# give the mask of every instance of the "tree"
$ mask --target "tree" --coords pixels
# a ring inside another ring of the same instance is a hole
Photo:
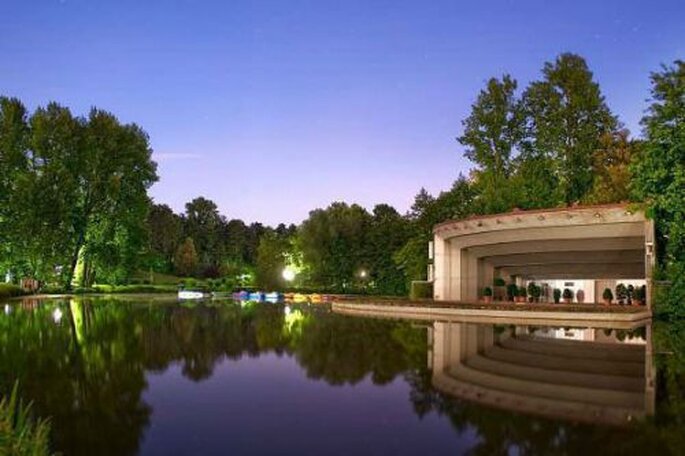
[[[522,107],[525,118],[525,136],[521,145],[521,161],[534,160],[538,165],[543,164],[547,166],[546,172],[551,173],[558,181],[558,186],[555,196],[559,203],[571,203],[580,201],[591,188],[593,183],[592,166],[594,152],[598,150],[600,137],[617,129],[618,122],[607,106],[598,84],[593,80],[593,76],[582,57],[571,53],[559,55],[554,62],[546,62],[543,68],[543,80],[531,83],[522,96]],[[523,168],[529,171],[528,167],[521,163]]]
[[[400,295],[406,293],[406,280],[402,271],[393,259],[394,253],[402,247],[408,240],[410,233],[409,221],[398,213],[392,206],[385,204],[379,204],[374,207],[373,212],[364,241],[364,250],[367,258],[364,262],[368,268],[369,281],[374,292],[386,295]]]
[[[485,89],[480,92],[468,118],[463,121],[464,132],[457,140],[466,147],[464,155],[478,166],[474,173],[475,183],[483,197],[482,201],[483,211],[488,213],[503,212],[511,209],[515,196],[510,183],[510,176],[512,172],[512,159],[513,153],[523,134],[523,120],[519,101],[515,94],[517,82],[508,75],[504,75],[501,80],[493,78],[489,80]]]
[[[630,197],[630,184],[632,177],[630,170],[631,163],[636,157],[639,145],[638,141],[629,139],[629,133],[626,129],[611,133],[606,133],[599,139],[600,146],[593,156],[593,171],[594,179],[592,188],[585,198],[585,202],[592,204],[601,204],[628,201]]]
[[[649,216],[655,219],[660,239],[659,259],[672,283],[671,290],[668,297],[668,310],[679,316],[685,315],[685,310],[682,304],[685,300],[685,200],[684,196],[685,192],[685,62],[677,61],[671,66],[664,66],[661,71],[652,74],[651,104],[642,122],[645,139],[640,156],[632,168],[633,176],[634,194],[637,200],[646,202]]]
[[[186,209],[184,223],[184,231],[185,235],[192,238],[196,244],[200,266],[202,270],[203,275],[210,276],[217,276],[224,257],[224,251],[223,234],[225,223],[224,218],[219,214],[217,206],[214,202],[203,197],[199,197],[186,204]]]
[[[290,249],[290,243],[287,235],[282,235],[269,229],[260,239],[257,256],[256,273],[257,285],[266,289],[277,290],[283,289],[284,283],[282,273],[287,264],[288,253]]]
[[[174,258],[174,265],[176,273],[181,276],[190,276],[194,275],[198,267],[198,258],[193,239],[188,236],[183,243],[178,246]]]
[[[298,234],[298,245],[301,246],[304,263],[308,266],[311,276],[312,284],[326,288],[331,288],[341,291],[347,289],[355,280],[356,275],[366,266],[363,240],[370,220],[368,212],[356,204],[350,205],[339,202],[335,202],[325,209],[317,209],[310,212],[309,218],[301,224]]]
[[[173,266],[173,261],[175,250],[181,241],[182,237],[182,222],[181,217],[174,213],[169,206],[163,204],[159,205],[155,204],[151,206],[147,219],[147,227],[149,243],[149,254],[151,258],[151,263],[158,272],[170,272]]]

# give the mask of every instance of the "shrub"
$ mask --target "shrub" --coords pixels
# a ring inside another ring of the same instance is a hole
[[[412,281],[410,288],[410,299],[433,299],[433,283],[426,281]]]
[[[516,284],[514,283],[510,283],[512,284],[507,285],[507,297],[509,301],[514,301],[514,300],[518,295],[518,288]]]
[[[485,287],[483,291],[483,296],[488,297],[492,297],[493,295],[493,291],[491,287]]]
[[[50,455],[49,443],[50,423],[46,420],[33,420],[31,416],[31,403],[25,404],[18,396],[18,387],[16,382],[11,393],[0,401],[0,454],[15,455]]]
[[[494,277],[493,284],[496,287],[506,286],[506,283],[504,279],[500,277],[496,277],[495,279]]]
[[[626,286],[622,283],[619,283],[616,287],[616,298],[620,304],[624,304],[628,296],[628,290]]]
[[[609,288],[605,288],[602,296],[604,300],[609,300],[609,301],[613,300],[614,297],[611,289]]]
[[[527,290],[525,286],[521,286],[518,290],[518,296],[524,298],[528,297],[527,296]]]
[[[578,303],[580,303],[584,302],[585,296],[584,290],[580,290],[580,288],[576,293],[576,299]]]
[[[10,298],[11,297],[20,296],[24,294],[23,290],[19,286],[9,283],[0,283],[0,299]]]
[[[635,297],[636,301],[643,303],[645,302],[646,294],[646,286],[642,285],[644,286],[637,287],[635,290]]]
[[[553,291],[553,295],[554,303],[560,303],[562,293],[560,289],[556,288]]]
[[[566,300],[573,299],[573,293],[569,288],[565,288],[563,291],[562,297]]]

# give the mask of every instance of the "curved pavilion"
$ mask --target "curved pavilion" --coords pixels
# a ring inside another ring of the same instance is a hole
[[[502,277],[507,283],[514,281],[521,285],[527,280],[556,281],[583,281],[592,284],[587,301],[601,301],[601,290],[605,287],[613,288],[618,280],[643,280],[647,285],[647,296],[651,296],[651,275],[654,262],[654,224],[642,212],[624,204],[596,206],[581,206],[529,211],[519,211],[444,222],[435,227],[432,254],[433,264],[434,300],[477,301],[485,286],[492,286],[494,277]]]

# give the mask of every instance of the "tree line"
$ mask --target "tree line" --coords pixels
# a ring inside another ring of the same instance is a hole
[[[679,60],[653,73],[650,104],[642,121],[642,136],[633,138],[607,104],[598,83],[582,56],[566,53],[543,65],[540,77],[521,89],[515,78],[507,74],[489,79],[477,95],[457,140],[474,166],[467,175],[460,175],[450,188],[434,196],[421,189],[406,215],[383,203],[369,211],[359,205],[337,202],[312,212],[299,226],[281,224],[275,228],[223,217],[214,202],[200,196],[186,205],[184,214],[175,214],[168,206],[152,204],[146,191],[157,178],[146,133],[136,125],[123,125],[111,114],[95,109],[86,117],[75,117],[67,109],[53,103],[30,114],[17,99],[0,98],[0,266],[18,275],[58,280],[63,284],[124,281],[137,271],[146,270],[198,277],[228,277],[238,284],[270,288],[303,287],[334,291],[358,291],[383,294],[405,294],[410,280],[426,279],[428,245],[434,225],[447,219],[524,209],[631,201],[642,203],[658,223],[660,275],[671,282],[674,299],[685,300],[685,121],[685,64]],[[285,268],[293,273],[284,278]]]

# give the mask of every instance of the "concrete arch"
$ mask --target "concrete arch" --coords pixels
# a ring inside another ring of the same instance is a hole
[[[495,275],[509,280],[514,276],[533,279],[646,279],[649,297],[651,290],[651,275],[654,262],[654,224],[640,211],[634,210],[624,204],[597,206],[586,206],[530,211],[522,211],[444,222],[434,228],[433,265],[434,299],[439,300],[464,301],[476,301],[483,287],[491,285]]]

